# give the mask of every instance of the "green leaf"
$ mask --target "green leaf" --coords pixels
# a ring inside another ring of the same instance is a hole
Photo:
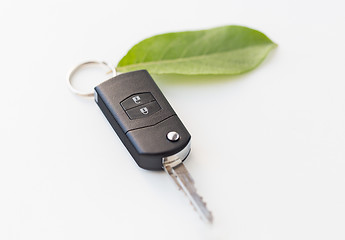
[[[120,61],[116,69],[120,72],[125,72],[142,69],[146,69],[153,74],[174,74],[197,75],[225,74],[232,75],[240,74],[251,70],[258,66],[272,49],[277,46],[267,36],[260,32],[246,27],[238,26],[224,26],[207,30],[170,33],[154,36],[144,40],[135,45]]]

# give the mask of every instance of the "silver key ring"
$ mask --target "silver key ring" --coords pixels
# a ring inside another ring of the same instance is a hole
[[[73,75],[83,67],[87,65],[98,65],[106,68],[112,72],[112,77],[116,77],[116,73],[115,68],[111,67],[110,65],[103,61],[99,61],[93,60],[95,61],[89,61],[83,62],[75,66],[67,75],[67,82],[70,89],[74,94],[85,97],[91,97],[94,95],[94,91],[88,92],[84,92],[77,89],[73,84]]]

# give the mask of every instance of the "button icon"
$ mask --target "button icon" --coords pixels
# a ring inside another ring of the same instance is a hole
[[[141,98],[138,96],[134,96],[136,97],[132,97],[132,100],[137,104],[139,104],[141,102]]]
[[[140,111],[141,113],[146,115],[146,113],[147,115],[149,111],[148,111],[147,107],[143,107],[145,108],[141,108]]]

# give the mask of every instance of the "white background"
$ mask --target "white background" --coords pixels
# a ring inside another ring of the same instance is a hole
[[[186,239],[191,240],[220,239],[280,239],[345,239],[345,71],[345,6],[342,0],[314,1],[291,0],[287,1],[262,0],[200,1],[177,0],[168,2],[151,0],[141,1],[18,1],[0,0],[0,79],[1,83],[0,106],[1,115],[0,134],[0,239],[50,240],[57,239]],[[65,76],[71,66],[88,59],[102,59],[115,65],[134,44],[147,37],[165,32],[203,29],[230,24],[243,25],[262,31],[279,45],[256,70],[237,77],[199,78],[181,78],[177,84],[174,78],[156,78],[158,84],[192,135],[192,153],[185,163],[195,180],[199,193],[203,195],[216,220],[212,226],[202,222],[182,194],[164,172],[153,172],[140,169],[132,159],[94,102],[74,96],[67,88]]]

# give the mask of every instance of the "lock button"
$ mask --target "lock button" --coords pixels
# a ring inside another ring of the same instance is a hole
[[[155,100],[151,93],[140,93],[132,95],[124,100],[120,103],[122,107],[125,111],[138,106],[154,101],[156,101]]]
[[[141,105],[134,108],[132,108],[126,111],[127,114],[130,119],[138,119],[150,116],[155,113],[159,111],[161,108],[157,102],[155,101],[153,101],[146,104]]]

